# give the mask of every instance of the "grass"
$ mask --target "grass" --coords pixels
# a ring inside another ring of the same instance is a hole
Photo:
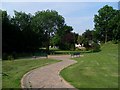
[[[29,71],[38,67],[45,66],[43,65],[51,64],[59,61],[57,60],[45,59],[41,59],[39,60],[22,60],[8,61],[3,61],[2,63],[3,75],[2,80],[3,78],[2,83],[3,86],[1,87],[6,88],[20,88],[20,82],[23,75]]]
[[[108,44],[106,44],[101,47],[102,51],[97,53],[87,53],[83,55],[85,56],[78,58],[74,58],[78,63],[68,67],[61,71],[61,73],[60,73],[63,78],[71,84],[77,88],[117,88],[118,86],[118,44],[106,43]]]
[[[0,89],[2,89],[2,73],[1,75],[2,71],[2,60],[0,60]]]
[[[50,48],[50,54],[57,55],[62,55],[69,54],[77,52],[84,53],[91,53],[90,49],[89,51],[76,50],[71,51],[73,50],[62,50],[54,48]]]

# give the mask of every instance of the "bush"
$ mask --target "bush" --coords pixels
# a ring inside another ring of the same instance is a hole
[[[69,49],[73,51],[74,49],[75,51],[75,45],[73,44],[71,44]]]
[[[15,59],[15,55],[14,54],[10,54],[4,53],[2,55],[2,60],[14,60]]]
[[[73,43],[63,43],[59,45],[59,49],[64,50],[75,50],[75,47]]]
[[[118,44],[118,40],[112,40],[113,44]]]
[[[7,60],[8,55],[5,53],[3,53],[2,56],[2,60]]]
[[[92,45],[92,48],[93,52],[97,52],[100,51],[100,45],[99,44],[94,42]]]
[[[9,60],[14,60],[14,57],[11,55],[10,55],[6,58]]]

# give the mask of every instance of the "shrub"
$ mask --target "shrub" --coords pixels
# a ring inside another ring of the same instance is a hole
[[[118,44],[118,40],[112,40],[113,44]]]
[[[2,55],[2,60],[14,60],[15,58],[14,54],[10,54],[4,53]]]
[[[2,56],[2,60],[7,60],[8,55],[5,53],[3,53]]]
[[[6,58],[9,60],[14,60],[14,57],[11,55],[10,55]]]
[[[94,42],[92,45],[92,48],[93,52],[97,52],[100,51],[100,45],[99,44]]]

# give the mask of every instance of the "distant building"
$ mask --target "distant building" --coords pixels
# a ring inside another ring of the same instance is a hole
[[[76,49],[77,48],[81,47],[81,45],[79,44],[75,44]]]

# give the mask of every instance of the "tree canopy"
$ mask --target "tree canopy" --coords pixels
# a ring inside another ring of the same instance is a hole
[[[33,52],[37,50],[42,47],[46,47],[46,50],[48,53],[50,44],[56,45],[60,47],[64,47],[61,45],[65,45],[63,39],[65,39],[66,44],[66,48],[69,43],[69,50],[71,46],[70,44],[72,43],[73,46],[74,36],[72,32],[70,32],[74,29],[72,27],[65,24],[65,18],[60,15],[59,15],[57,11],[51,10],[42,10],[44,11],[39,11],[34,14],[36,15],[26,14],[27,13],[20,11],[22,12],[14,11],[15,16],[11,17],[7,14],[7,11],[1,11],[2,13],[2,19],[3,33],[2,31],[3,37],[3,53],[23,52]],[[54,43],[53,41],[54,39]]]
[[[2,24],[2,39],[3,37],[2,44],[2,52],[5,53],[10,53],[17,52],[15,53],[24,52],[33,52],[41,49],[38,48],[45,47],[46,47],[46,51],[49,52],[49,46],[57,46],[60,48],[58,49],[69,50],[75,50],[75,43],[82,44],[87,48],[92,47],[92,43],[94,48],[94,46],[97,46],[99,49],[99,45],[97,45],[98,41],[105,42],[110,41],[114,41],[117,43],[119,40],[120,42],[120,10],[113,9],[113,7],[106,5],[105,6],[99,9],[97,14],[94,16],[94,20],[95,26],[94,30],[90,30],[88,29],[81,35],[76,34],[78,33],[73,33],[73,27],[66,24],[65,21],[64,17],[54,10],[48,10],[38,11],[33,15],[29,13],[14,11],[14,15],[15,16],[11,17],[7,14],[7,11],[4,11],[0,10],[0,11],[2,14]],[[90,45],[91,43],[91,47]]]
[[[40,33],[38,32],[43,32],[44,34],[44,39],[43,37],[44,41],[43,43],[45,43],[46,49],[48,51],[49,51],[50,39],[54,34],[55,36],[55,33],[63,27],[65,22],[63,17],[60,15],[59,15],[57,11],[51,10],[48,10],[44,11],[39,11],[35,13],[35,15],[32,20],[33,29],[34,31]]]
[[[113,7],[106,5],[104,7],[98,10],[98,14],[96,15],[95,15],[94,19],[95,25],[95,29],[97,33],[95,34],[98,34],[98,39],[104,42],[106,42],[114,39],[118,39],[115,34],[115,32],[118,32],[119,31],[119,27],[118,22],[120,21],[119,16],[120,18],[119,13],[120,11],[118,10],[113,9]]]

